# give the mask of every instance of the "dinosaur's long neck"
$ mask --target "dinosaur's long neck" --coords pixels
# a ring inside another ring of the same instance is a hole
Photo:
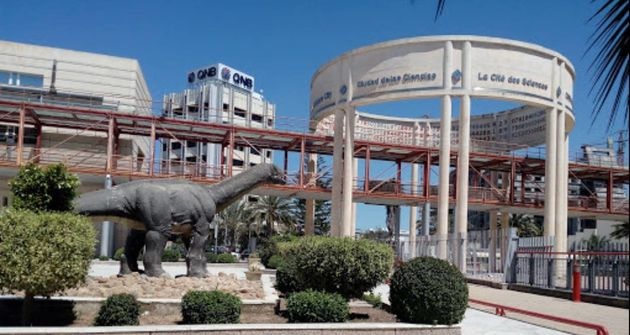
[[[106,189],[82,194],[76,201],[74,207],[76,213],[85,215],[94,216],[102,216],[107,215],[111,216],[130,217],[134,214],[130,213],[128,200],[123,191],[117,189],[111,190]]]
[[[208,190],[215,201],[218,213],[229,206],[232,202],[239,199],[244,195],[250,192],[258,186],[266,181],[269,176],[269,172],[262,166],[256,166],[245,171],[235,176],[226,179],[216,184],[209,186]]]

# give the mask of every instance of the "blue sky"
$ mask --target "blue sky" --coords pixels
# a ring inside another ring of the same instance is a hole
[[[519,1],[447,0],[444,15],[435,23],[434,16],[437,0],[293,1],[238,0],[229,1],[0,1],[0,39],[128,57],[138,59],[154,99],[161,99],[163,93],[183,90],[186,85],[186,75],[189,70],[212,63],[222,62],[256,77],[256,89],[263,89],[265,97],[276,104],[278,117],[293,117],[305,120],[308,116],[309,85],[311,77],[318,67],[348,50],[382,41],[413,36],[460,34],[493,36],[535,43],[562,53],[574,64],[577,74],[574,96],[574,106],[577,121],[570,144],[573,152],[583,143],[605,143],[605,118],[593,122],[591,116],[592,100],[588,95],[591,79],[588,69],[592,54],[583,56],[595,24],[586,24],[598,4],[585,0],[541,0]],[[367,111],[402,116],[438,115],[433,104],[400,103],[374,107]],[[384,226],[385,211],[380,207],[366,206],[359,209],[358,228]],[[623,127],[619,118],[615,130]]]

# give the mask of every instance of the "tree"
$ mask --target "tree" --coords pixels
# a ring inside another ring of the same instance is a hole
[[[595,234],[592,234],[588,239],[584,238],[581,242],[586,243],[586,247],[588,251],[604,251],[610,240],[605,236],[601,236],[601,237]]]
[[[68,211],[72,210],[72,203],[77,194],[77,190],[80,184],[79,180],[77,176],[68,172],[66,167],[61,163],[50,166],[44,169],[37,165],[30,163],[20,169],[16,177],[9,182],[10,189],[14,197],[12,206],[18,209],[23,209],[35,211]]]
[[[22,313],[22,324],[30,325],[31,309],[34,296],[46,296],[75,286],[85,280],[96,242],[94,229],[90,220],[82,216],[61,212],[71,210],[73,201],[77,194],[79,181],[76,175],[70,174],[63,164],[52,165],[44,170],[33,164],[28,164],[20,169],[17,175],[9,184],[14,197],[13,208],[0,213],[0,279],[0,287],[10,291],[21,290],[25,292]]]
[[[626,222],[614,225],[614,230],[610,235],[611,237],[615,239],[619,239],[628,238],[630,234],[630,222]]]
[[[607,102],[612,99],[612,107],[608,115],[608,131],[613,124],[619,113],[623,113],[624,120],[623,124],[627,124],[629,112],[628,105],[628,52],[629,48],[628,41],[630,35],[628,31],[630,2],[626,0],[602,0],[598,10],[590,17],[589,22],[597,20],[596,29],[589,39],[590,43],[585,53],[596,52],[595,57],[589,69],[592,73],[593,81],[590,92],[591,95],[595,90],[595,108],[593,112],[593,119],[599,117]],[[437,0],[437,6],[435,16],[435,20],[443,14],[446,0]]]
[[[252,204],[252,209],[253,213],[259,220],[259,222],[267,225],[267,233],[269,238],[274,234],[274,224],[283,225],[290,231],[295,231],[296,217],[296,211],[294,202],[290,199],[273,196],[260,196],[258,201]]]
[[[8,209],[0,215],[0,274],[0,287],[10,292],[21,291],[25,293],[22,312],[22,323],[30,326],[31,308],[34,296],[49,296],[53,294],[75,286],[85,280],[94,250],[96,234],[90,220],[85,217],[69,213],[35,212],[26,210]]]
[[[244,198],[234,202],[220,213],[219,214],[219,222],[226,228],[226,232],[232,231],[232,238],[230,242],[233,246],[237,246],[239,234],[242,231],[241,226],[251,227],[247,224],[253,220],[251,210],[248,201]],[[227,240],[229,234],[226,234],[225,239]]]
[[[511,214],[509,223],[511,227],[517,228],[517,235],[520,237],[526,237],[541,236],[543,232],[542,226],[536,223],[533,216],[525,214]]]

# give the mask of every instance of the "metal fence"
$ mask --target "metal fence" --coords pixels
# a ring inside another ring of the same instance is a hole
[[[575,242],[570,245],[568,252],[553,252],[553,238],[537,237],[539,238],[519,239],[515,256],[510,267],[510,278],[509,282],[538,287],[565,290],[573,290],[573,272],[579,273],[582,292],[611,296],[628,297],[629,289],[629,253],[628,243],[600,242],[595,245],[591,242],[585,241]]]

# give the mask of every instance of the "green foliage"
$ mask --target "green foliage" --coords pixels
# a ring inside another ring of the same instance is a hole
[[[99,260],[104,261],[108,261],[109,259],[109,257],[104,255],[102,255],[98,257]]]
[[[290,322],[344,322],[348,318],[349,312],[348,302],[339,294],[320,292],[308,290],[303,292],[299,292],[291,295],[287,300],[287,311]]]
[[[140,305],[134,296],[130,294],[117,294],[109,297],[107,299],[100,308],[94,324],[96,326],[119,326],[138,325],[139,323]]]
[[[274,236],[270,239],[266,240],[263,245],[259,252],[262,264],[269,268],[269,261],[272,256],[281,254],[281,244],[287,242],[292,242],[298,239],[295,235],[283,234],[285,235],[278,235]]]
[[[25,209],[35,211],[72,211],[73,201],[76,196],[80,183],[77,176],[68,172],[65,166],[62,163],[49,166],[44,169],[32,163],[30,163],[20,169],[16,177],[9,182],[10,189],[14,196],[13,203],[13,207],[20,209]]]
[[[225,254],[221,254],[217,255],[216,262],[217,263],[236,263],[238,262],[237,258],[233,255],[228,253],[223,253]]]
[[[239,323],[241,308],[241,300],[234,295],[219,291],[189,291],[182,298],[181,308],[184,324],[216,324]]]
[[[363,295],[361,299],[365,301],[371,305],[376,308],[381,308],[383,304],[380,294],[378,295],[371,293],[367,293]]]
[[[277,224],[281,226],[285,226],[286,230],[291,232],[295,231],[296,216],[295,213],[295,205],[291,199],[273,196],[260,196],[257,201],[251,205],[252,217],[256,217],[259,221],[267,226],[267,237],[273,236],[274,232],[274,225]]]
[[[180,250],[176,245],[173,245],[166,248],[165,249],[162,256],[162,261],[165,262],[178,262],[181,257],[182,256]]]
[[[121,247],[116,250],[114,254],[113,259],[119,261],[121,260],[123,255],[124,255],[124,248]]]
[[[610,241],[606,236],[601,236],[601,237],[595,234],[592,234],[588,239],[586,238],[583,239],[582,242],[585,243],[588,251],[605,251],[605,250],[608,245]]]
[[[358,298],[384,280],[388,275],[393,263],[393,251],[389,246],[369,240],[354,240],[349,238],[305,237],[290,243],[285,255],[285,260],[277,270],[276,276],[278,289],[284,293],[294,292],[296,288],[338,293],[347,299]]]
[[[279,255],[274,255],[269,259],[268,264],[266,267],[270,269],[277,269],[279,265],[283,262],[283,257]]]
[[[91,222],[85,217],[67,213],[42,212],[38,213],[22,210],[10,209],[0,213],[0,287],[10,291],[23,290],[30,294],[48,296],[56,292],[71,288],[84,281],[93,255],[96,235]]]
[[[455,324],[462,321],[468,302],[468,289],[465,278],[459,270],[446,261],[430,257],[418,257],[404,264],[393,274],[390,287],[390,299],[392,312],[403,322],[431,324]]]
[[[610,236],[615,239],[619,239],[628,238],[630,234],[630,222],[625,222],[618,224],[614,225],[614,229],[613,232],[611,232]]]
[[[527,237],[542,236],[543,230],[542,223],[540,222],[537,223],[532,215],[522,214],[511,214],[509,218],[509,226],[517,228],[517,235],[520,237]]]

